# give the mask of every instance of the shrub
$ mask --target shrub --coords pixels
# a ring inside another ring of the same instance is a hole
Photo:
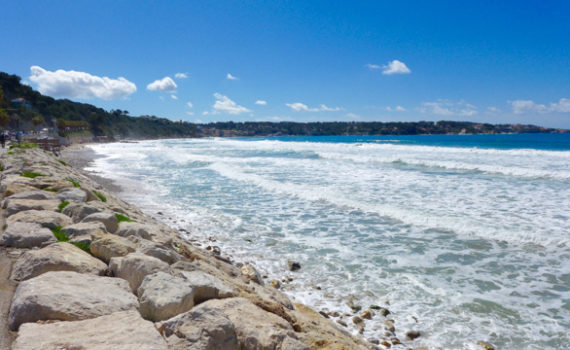
[[[68,165],[65,161],[61,160],[58,160],[59,163],[65,166],[69,166]]]
[[[42,176],[47,176],[47,175],[39,173],[31,172],[25,172],[21,174],[22,177],[33,178],[39,177]]]
[[[91,191],[103,202],[107,202],[107,198],[100,192],[95,190]]]
[[[65,207],[71,203],[68,201],[62,201],[59,205],[59,212],[62,212]]]
[[[117,218],[118,222],[133,222],[135,221],[121,214],[116,213],[115,216]]]
[[[79,188],[81,187],[80,183],[70,178],[67,178],[66,180],[72,183],[75,188]]]
[[[69,241],[69,237],[63,232],[61,232],[62,226],[58,226],[54,229],[51,229],[52,232],[56,238],[58,242],[65,242]]]

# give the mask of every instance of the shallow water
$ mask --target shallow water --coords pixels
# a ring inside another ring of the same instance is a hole
[[[469,136],[363,137],[169,140],[95,145],[92,149],[108,157],[97,159],[92,170],[117,180],[128,190],[121,196],[153,215],[162,210],[169,222],[191,232],[190,238],[213,242],[238,261],[252,261],[270,279],[291,276],[295,280],[286,286],[287,294],[320,310],[349,311],[348,300],[363,306],[389,304],[401,340],[408,329],[421,330],[422,336],[407,346],[439,346],[445,349],[476,349],[476,341],[488,341],[500,349],[568,349],[570,328],[570,138],[566,135],[498,135],[494,137]],[[365,338],[379,338],[384,334],[383,317],[377,314],[366,326]],[[303,268],[297,273],[288,272],[287,260],[299,261]]]

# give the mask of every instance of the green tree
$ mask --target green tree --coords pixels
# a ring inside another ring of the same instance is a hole
[[[4,127],[6,125],[10,122],[10,118],[8,114],[5,109],[0,109],[0,127]]]

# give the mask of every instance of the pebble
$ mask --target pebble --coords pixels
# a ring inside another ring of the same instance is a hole
[[[391,344],[385,340],[383,340],[380,344],[387,348],[390,348],[391,346]]]
[[[355,324],[359,324],[363,322],[363,319],[357,316],[354,316],[352,319],[353,323]]]
[[[290,271],[297,271],[301,269],[301,264],[298,262],[293,261],[289,261],[288,264]]]
[[[409,331],[407,332],[406,333],[406,337],[410,339],[411,340],[413,340],[421,336],[419,331]]]
[[[341,320],[337,320],[336,322],[341,325],[345,327],[349,326],[345,323],[345,322]]]
[[[327,318],[331,317],[324,311],[319,311],[319,315],[320,313],[323,317]]]
[[[273,280],[272,279],[271,284],[275,289],[279,289],[281,287],[281,283],[277,280]]]
[[[482,347],[486,350],[495,350],[495,348],[490,344],[486,342],[482,341],[478,341],[477,344],[478,345]]]
[[[380,314],[385,317],[386,317],[392,313],[387,309],[385,308],[380,308]]]
[[[391,338],[391,341],[393,345],[398,345],[402,344],[400,340],[397,338]]]
[[[339,312],[335,311],[331,311],[333,312],[329,312],[328,315],[332,317],[338,317],[340,316]]]
[[[361,312],[360,317],[364,319],[372,319],[372,317],[374,314],[369,310],[363,310],[365,311]]]
[[[373,344],[378,345],[380,344],[380,341],[378,339],[372,338],[373,339],[369,339],[368,341]]]

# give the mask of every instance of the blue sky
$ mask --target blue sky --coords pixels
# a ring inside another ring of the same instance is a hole
[[[532,123],[545,126],[570,128],[570,1],[165,1],[0,1],[0,70],[21,76],[25,82],[48,95],[90,103],[103,108],[128,110],[133,115],[154,115],[171,119],[203,122],[227,120],[314,121],[370,121],[463,120],[497,123]]]

